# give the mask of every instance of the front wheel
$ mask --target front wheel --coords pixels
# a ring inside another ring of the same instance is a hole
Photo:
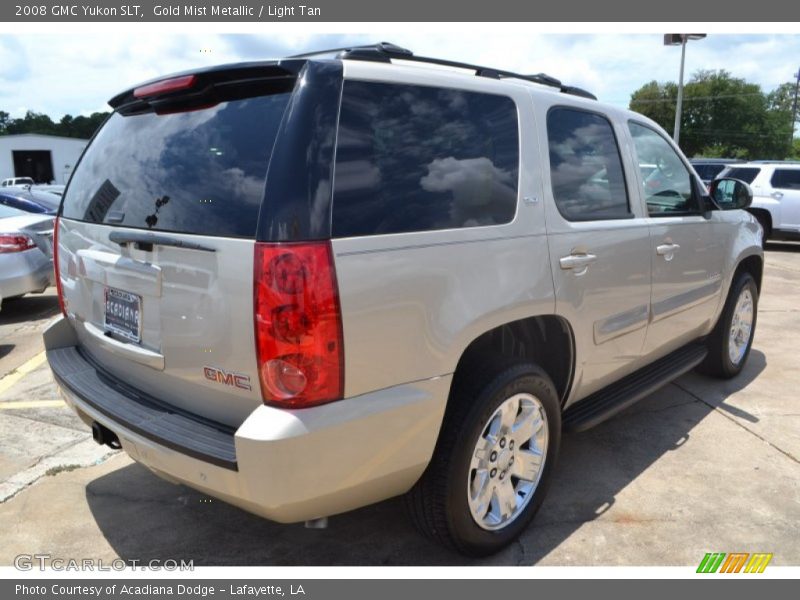
[[[701,371],[720,378],[732,378],[740,373],[750,353],[756,326],[758,299],[758,288],[752,275],[747,272],[741,272],[736,277],[732,284],[723,312],[717,325],[708,340],[708,354],[701,367]]]
[[[456,382],[434,456],[427,470],[407,498],[407,504],[416,525],[429,537],[467,555],[484,556],[498,551],[516,539],[531,521],[543,500],[558,452],[561,431],[560,408],[555,387],[547,374],[537,366],[529,363],[507,364],[469,382]]]

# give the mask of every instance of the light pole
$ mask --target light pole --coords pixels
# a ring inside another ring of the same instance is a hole
[[[705,38],[707,34],[664,34],[664,45],[670,46],[681,45],[681,57],[679,81],[677,99],[674,129],[673,138],[676,144],[679,145],[680,131],[680,123],[682,111],[685,53],[686,45],[689,40],[697,40]]]
[[[796,84],[794,93],[794,97],[792,111],[792,126],[790,140],[790,153],[793,148],[794,139],[795,125],[797,117],[798,97],[798,91],[800,91],[800,68],[794,76],[796,77]]]

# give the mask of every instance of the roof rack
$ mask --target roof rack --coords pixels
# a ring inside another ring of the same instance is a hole
[[[338,59],[344,59],[391,63],[392,59],[430,64],[475,71],[476,76],[498,79],[508,78],[519,79],[555,88],[564,93],[589,99],[597,100],[596,96],[589,92],[578,87],[566,85],[559,80],[543,73],[535,74],[521,74],[509,71],[465,63],[429,57],[415,56],[412,51],[388,42],[383,42],[369,45],[343,47],[296,55],[289,58],[308,58],[332,55]]]
[[[800,161],[796,160],[790,160],[768,159],[763,160],[751,160],[746,162],[761,164],[788,164],[792,165],[796,164],[800,164]]]

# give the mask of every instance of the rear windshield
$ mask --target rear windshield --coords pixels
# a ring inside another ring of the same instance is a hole
[[[70,182],[64,201],[63,216],[76,220],[152,230],[211,235],[225,237],[255,237],[258,213],[263,196],[267,167],[280,122],[291,93],[280,93],[225,102],[202,110],[161,115],[150,113],[124,116],[115,112],[97,135],[82,158]]]
[[[27,214],[27,213],[19,209],[4,205],[0,202],[0,219],[8,217],[14,217],[23,215]],[[0,228],[2,225],[0,222]]]
[[[725,173],[725,177],[735,178],[743,181],[749,184],[751,184],[760,172],[760,168],[733,167]]]

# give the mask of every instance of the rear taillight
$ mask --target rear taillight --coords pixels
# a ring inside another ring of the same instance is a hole
[[[275,244],[258,242],[255,247],[254,274],[254,304],[257,359],[263,400],[267,404],[290,408],[303,408],[340,399],[343,395],[343,347],[341,317],[331,244],[322,242]]]
[[[134,97],[139,98],[143,98],[186,90],[192,88],[196,82],[196,77],[193,75],[188,75],[162,80],[136,88],[133,93]]]
[[[26,235],[18,234],[0,234],[0,254],[4,254],[20,252],[37,247],[35,243],[31,238]]]
[[[60,217],[56,217],[54,225],[53,238],[53,263],[57,294],[59,306],[63,315],[66,316],[66,308],[63,293],[59,268],[59,233]]]

